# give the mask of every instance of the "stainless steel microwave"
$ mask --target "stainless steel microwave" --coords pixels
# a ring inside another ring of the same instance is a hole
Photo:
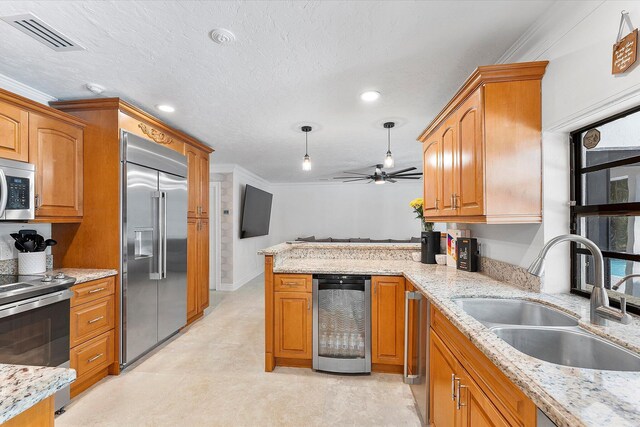
[[[33,164],[3,159],[0,159],[0,220],[14,221],[23,220],[30,220],[35,218],[35,199],[34,195],[35,191],[35,168]]]

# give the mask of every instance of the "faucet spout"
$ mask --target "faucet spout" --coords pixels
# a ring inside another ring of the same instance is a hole
[[[606,325],[605,319],[615,320],[623,323],[627,323],[631,320],[625,310],[620,311],[620,316],[615,315],[619,311],[609,307],[609,298],[604,285],[604,259],[601,251],[594,242],[580,235],[568,234],[557,236],[547,242],[541,250],[538,256],[531,265],[528,270],[531,274],[538,276],[542,276],[544,269],[544,261],[549,251],[558,244],[566,241],[570,241],[582,244],[592,253],[594,261],[594,271],[595,275],[590,302],[590,320],[592,324],[601,325]]]

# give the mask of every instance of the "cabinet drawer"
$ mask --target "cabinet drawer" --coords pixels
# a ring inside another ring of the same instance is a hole
[[[73,348],[70,352],[70,360],[71,368],[76,370],[77,377],[108,367],[114,360],[114,331],[112,330]]]
[[[70,347],[73,347],[114,328],[114,296],[108,296],[101,299],[77,306],[71,308],[70,321]]]
[[[274,291],[297,292],[312,292],[312,275],[298,275],[280,274],[275,275]]]
[[[72,287],[73,295],[70,303],[72,307],[92,301],[114,294],[115,288],[115,276],[105,278],[83,283]]]

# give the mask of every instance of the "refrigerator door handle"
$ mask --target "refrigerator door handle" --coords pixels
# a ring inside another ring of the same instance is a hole
[[[162,220],[160,228],[161,232],[162,254],[162,262],[161,279],[167,278],[167,192],[160,192],[162,209],[161,220]]]
[[[157,231],[157,236],[156,253],[154,269],[150,275],[150,279],[154,280],[158,280],[162,279],[163,268],[164,264],[163,257],[163,252],[164,246],[163,237],[164,225],[162,221],[163,216],[162,212],[163,208],[163,199],[162,192],[154,191],[152,194],[152,198],[157,200],[156,209],[157,215],[154,226]]]

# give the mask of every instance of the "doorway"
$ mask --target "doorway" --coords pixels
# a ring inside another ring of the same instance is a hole
[[[210,290],[216,290],[220,289],[221,275],[221,235],[220,200],[221,182],[210,182],[210,193],[209,197],[210,203],[211,223],[209,240],[210,244],[209,258],[209,286]]]

